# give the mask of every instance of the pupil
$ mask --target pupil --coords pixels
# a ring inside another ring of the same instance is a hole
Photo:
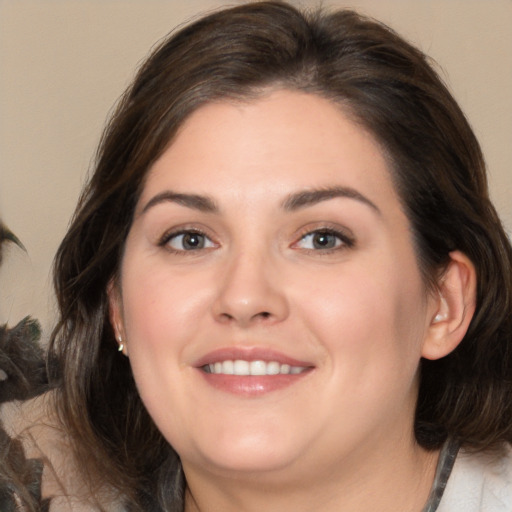
[[[316,233],[313,239],[313,243],[316,248],[323,248],[321,249],[329,248],[333,248],[335,245],[335,238],[332,234],[326,233]]]
[[[195,233],[188,233],[183,236],[183,245],[185,249],[192,249],[201,248],[204,244],[203,238],[202,235]]]

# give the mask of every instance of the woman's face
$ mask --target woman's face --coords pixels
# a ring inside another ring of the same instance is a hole
[[[181,457],[185,470],[213,471],[219,474],[271,472],[330,472],[347,460],[355,461],[413,438],[412,429],[417,387],[417,369],[435,309],[420,276],[409,224],[391,182],[388,166],[375,140],[328,101],[313,95],[281,90],[247,103],[216,102],[200,108],[186,121],[173,143],[150,169],[126,244],[119,288],[111,293],[112,321],[123,337],[140,395],[155,423]]]

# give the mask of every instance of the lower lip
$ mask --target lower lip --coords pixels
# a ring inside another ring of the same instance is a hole
[[[286,388],[300,381],[312,371],[307,370],[299,374],[285,374],[257,376],[246,376],[219,374],[208,373],[199,369],[207,383],[218,390],[237,395],[252,396],[259,396]]]

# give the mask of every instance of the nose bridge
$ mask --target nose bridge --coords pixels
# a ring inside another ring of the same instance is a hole
[[[233,250],[229,256],[225,266],[225,272],[218,278],[222,280],[218,289],[214,313],[219,320],[235,322],[243,326],[262,321],[269,323],[281,322],[288,314],[288,304],[284,289],[280,286],[279,271],[276,257],[272,255],[270,250],[259,245]]]

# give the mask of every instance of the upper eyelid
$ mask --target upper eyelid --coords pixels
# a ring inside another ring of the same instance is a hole
[[[353,232],[349,228],[336,224],[335,226],[331,223],[314,223],[313,225],[309,225],[305,226],[299,230],[297,236],[297,241],[308,235],[313,233],[320,232],[329,232],[333,234],[338,235],[341,239],[354,242],[356,238]]]

